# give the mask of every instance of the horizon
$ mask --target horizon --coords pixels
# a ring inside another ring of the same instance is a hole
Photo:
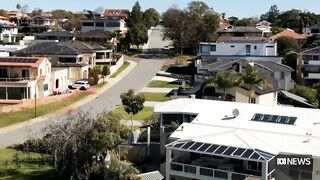
[[[283,0],[260,0],[259,2],[254,0],[248,0],[238,1],[234,2],[234,0],[226,0],[220,3],[219,0],[202,0],[210,7],[216,12],[220,14],[224,12],[227,17],[235,16],[241,18],[260,17],[260,15],[268,11],[271,6],[275,4],[281,12],[293,9],[300,9],[298,10],[313,12],[320,15],[320,8],[316,8],[320,6],[320,1],[314,3],[313,0],[305,0],[303,4],[298,0],[293,0],[289,3]],[[75,3],[72,1],[54,0],[10,0],[10,2],[3,3],[0,9],[11,10],[16,10],[16,4],[27,5],[29,6],[28,12],[31,12],[33,9],[38,8],[42,9],[45,11],[51,11],[57,9],[63,9],[69,11],[76,12],[84,10],[94,10],[99,7],[103,7],[103,9],[109,9],[113,8],[122,9],[126,9],[130,10],[136,1],[137,0],[133,0],[129,3],[124,0],[117,0],[116,2],[109,0],[104,1],[104,3],[99,0],[93,0],[89,2],[86,0],[79,0]],[[192,0],[178,0],[174,1],[170,0],[164,2],[157,0],[151,2],[147,0],[138,0],[143,10],[150,8],[154,8],[160,13],[165,12],[168,8],[172,7],[176,7],[180,9],[186,8],[188,3],[192,2]],[[250,10],[245,10],[250,7]],[[250,4],[249,6],[246,4]]]

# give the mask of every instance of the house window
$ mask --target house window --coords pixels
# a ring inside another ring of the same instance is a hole
[[[262,167],[262,164],[259,162],[252,161],[248,161],[247,165],[247,169],[249,170],[256,171],[261,171]]]
[[[216,45],[211,45],[211,51],[216,51]]]
[[[285,73],[283,72],[280,73],[280,78],[283,79],[285,78]]]
[[[254,46],[254,50],[258,49],[257,48],[257,46]]]
[[[250,101],[251,104],[256,104],[256,98],[251,98]]]
[[[96,22],[96,27],[104,27],[104,22]]]
[[[48,91],[49,87],[48,89],[48,84],[44,84],[43,87],[44,91]]]
[[[94,26],[94,23],[92,22],[84,22],[83,21],[82,26]]]
[[[315,55],[313,57],[312,55],[312,60],[317,61],[319,60],[319,56]]]
[[[251,53],[251,45],[246,45],[246,55],[250,55]]]
[[[274,48],[274,46],[270,46],[272,45],[268,46],[265,47],[269,48]]]
[[[40,70],[40,75],[42,75],[42,67]]]
[[[231,48],[234,48],[236,46],[232,45],[231,44]]]

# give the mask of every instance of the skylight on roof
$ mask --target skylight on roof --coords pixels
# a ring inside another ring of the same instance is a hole
[[[264,122],[277,123],[281,124],[294,125],[296,120],[297,120],[297,117],[285,116],[275,115],[265,114],[255,113],[251,120],[254,121]]]

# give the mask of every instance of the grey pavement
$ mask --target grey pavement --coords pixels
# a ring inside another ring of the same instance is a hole
[[[121,104],[120,94],[128,90],[129,89],[133,89],[137,92],[141,90],[153,77],[156,73],[161,67],[165,60],[155,59],[142,59],[134,69],[122,79],[104,92],[94,98],[91,97],[86,103],[71,112],[75,112],[78,110],[85,111],[89,111],[92,116],[95,116],[105,110],[110,110],[114,109],[117,105]],[[0,147],[6,147],[14,144],[21,143],[30,138],[35,137],[41,137],[43,134],[43,129],[52,123],[61,122],[66,119],[66,114],[61,115],[59,112],[55,115],[49,115],[47,119],[37,123],[26,124],[21,127],[14,128],[4,131],[0,132]]]

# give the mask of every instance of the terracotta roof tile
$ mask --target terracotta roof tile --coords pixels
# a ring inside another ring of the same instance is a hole
[[[275,40],[282,37],[288,37],[299,40],[300,39],[306,39],[306,37],[302,35],[297,33],[290,29],[287,29],[275,35],[270,37],[271,40]]]

